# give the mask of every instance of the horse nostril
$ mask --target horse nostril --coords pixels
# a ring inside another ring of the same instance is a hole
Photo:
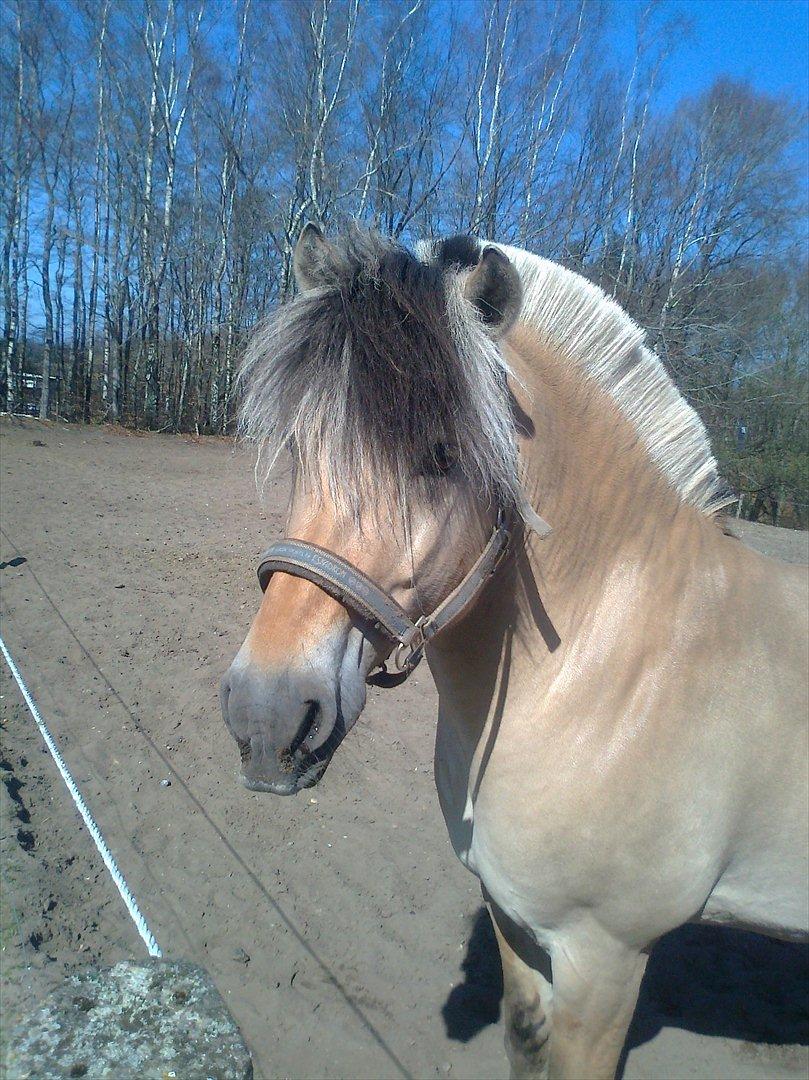
[[[319,702],[315,700],[309,700],[303,703],[307,706],[307,710],[297,733],[290,746],[288,751],[290,755],[294,754],[297,750],[308,737],[317,734],[318,730],[318,721],[321,711],[321,707]]]
[[[235,735],[231,723],[229,704],[231,689],[230,680],[228,676],[224,676],[221,680],[219,690],[220,708],[223,720],[230,733]]]

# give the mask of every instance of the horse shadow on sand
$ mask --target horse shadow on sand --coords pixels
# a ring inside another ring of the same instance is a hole
[[[628,1034],[624,1055],[653,1038],[663,1027],[675,1027],[703,1035],[723,1037],[758,1045],[809,1044],[809,945],[784,942],[733,929],[688,924],[662,937],[652,952],[641,989],[635,1016]],[[452,989],[441,1011],[449,1038],[466,1043],[487,1026],[500,1021],[503,982],[498,947],[487,910],[482,906],[476,915],[462,966],[465,981]]]

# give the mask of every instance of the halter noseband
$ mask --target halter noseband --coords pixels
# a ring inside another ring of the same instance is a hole
[[[310,581],[347,608],[371,623],[379,633],[390,641],[395,673],[388,672],[382,662],[380,672],[367,678],[369,683],[389,687],[403,682],[422,659],[426,644],[460,617],[471,605],[499,565],[507,550],[510,536],[502,509],[489,541],[474,565],[460,583],[431,614],[412,620],[401,606],[369,577],[349,562],[323,548],[309,542],[287,538],[273,544],[262,556],[257,572],[261,588],[264,592],[273,573],[281,572]]]

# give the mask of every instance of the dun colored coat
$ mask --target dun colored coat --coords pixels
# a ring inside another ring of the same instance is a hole
[[[440,695],[435,757],[436,782],[450,837],[460,860],[480,878],[500,945],[504,973],[506,1044],[514,1077],[609,1078],[615,1073],[650,948],[659,936],[690,919],[726,923],[780,936],[804,935],[809,925],[807,766],[807,571],[761,557],[724,533],[716,514],[724,499],[704,429],[626,314],[586,280],[529,253],[459,238],[423,248],[418,255],[363,233],[332,245],[310,226],[295,253],[300,295],[256,335],[245,365],[245,427],[269,461],[291,448],[297,477],[288,533],[334,551],[372,577],[414,616],[433,609],[461,579],[484,546],[500,507],[517,523],[511,554],[468,615],[431,644],[427,655]],[[275,573],[248,636],[222,684],[223,712],[240,747],[247,786],[287,794],[317,782],[365,703],[365,680],[385,647],[368,627],[312,583]],[[537,509],[554,529],[545,540],[531,530]]]

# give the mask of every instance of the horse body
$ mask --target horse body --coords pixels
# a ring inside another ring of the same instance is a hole
[[[438,642],[429,655],[441,698],[434,775],[455,852],[481,878],[502,933],[525,930],[555,958],[553,987],[515,951],[513,963],[525,967],[509,1008],[524,1035],[512,1039],[512,1060],[521,1061],[520,1042],[536,1048],[524,1063],[526,1076],[539,1071],[553,1045],[552,1024],[525,1024],[526,1011],[546,1018],[565,993],[570,1013],[581,1015],[581,993],[600,993],[605,1027],[631,1015],[646,951],[658,936],[691,919],[726,922],[782,936],[796,936],[808,929],[806,716],[807,571],[764,558],[723,533],[712,519],[673,500],[646,464],[647,478],[627,489],[624,470],[644,476],[643,449],[621,445],[622,470],[571,445],[548,460],[542,415],[533,415],[534,438],[520,449],[524,461],[541,473],[533,486],[544,492],[543,511],[556,528],[549,539],[526,546],[504,580],[449,638]],[[623,1039],[619,1025],[609,1046],[593,1040],[598,1027],[593,1020],[580,1032],[573,1076],[612,1076]],[[554,427],[552,445],[565,441],[557,419],[572,413],[558,403],[560,375],[545,383],[529,359],[518,370]],[[587,447],[587,421],[604,424],[605,402],[578,409],[574,444]],[[559,956],[566,956],[576,975],[566,984]],[[550,475],[561,461],[565,477]]]
[[[727,597],[718,626],[723,642],[724,665],[711,664],[717,686],[723,680],[731,682],[719,705],[706,714],[718,737],[726,733],[735,767],[738,803],[730,820],[735,829],[729,843],[722,875],[707,901],[702,917],[709,921],[727,922],[783,937],[805,936],[809,928],[809,846],[805,824],[809,821],[806,718],[809,714],[805,685],[799,674],[806,671],[807,613],[809,609],[806,568],[785,566],[739,547],[728,562],[733,593]],[[727,782],[720,771],[715,781]]]
[[[710,512],[716,493],[699,423],[640,344],[635,327],[591,286],[524,253],[503,249],[517,266],[525,293],[523,313],[498,343],[510,371],[523,491],[555,528],[542,541],[518,526],[515,550],[468,614],[431,644],[427,653],[440,695],[434,775],[454,851],[483,882],[503,959],[507,1048],[515,1076],[608,1077],[615,1073],[650,947],[660,935],[691,919],[727,922],[790,937],[809,929],[806,746],[807,572],[758,556],[724,533]],[[438,524],[426,517],[409,539],[409,563],[425,569],[417,590],[394,554],[397,540],[371,548],[359,532],[335,529],[328,510],[293,519],[293,529],[360,565],[411,608],[441,598],[455,585],[489,528],[489,510],[459,495]],[[292,612],[316,605],[307,620],[325,640],[347,635],[340,680],[348,658],[364,676],[372,661],[344,610],[310,583],[281,577],[267,589]],[[556,288],[558,312],[600,329],[565,348],[549,332],[548,298]],[[269,663],[259,641],[267,624],[267,594],[238,666],[239,673]],[[656,384],[665,406],[657,427],[632,414],[636,395]]]
[[[590,910],[615,888],[630,924],[610,915],[610,930],[649,939],[698,914],[785,933],[807,929],[806,860],[806,702],[807,570],[762,557],[746,548],[693,508],[666,506],[666,491],[649,492],[643,517],[620,548],[604,542],[611,512],[622,518],[628,511],[606,481],[596,487],[602,510],[582,499],[577,512],[546,497],[543,507],[557,526],[552,537],[525,549],[493,595],[481,601],[465,623],[429,653],[441,697],[436,752],[436,778],[456,851],[514,918],[538,930],[575,896]],[[545,612],[539,619],[525,588],[534,581]],[[563,455],[569,483],[576,490],[573,448]],[[592,551],[583,551],[593,521],[600,523]],[[534,387],[531,395],[547,402],[551,387]],[[547,442],[539,429],[532,442],[539,454]],[[592,570],[605,546],[610,553],[596,572]],[[562,491],[545,475],[542,490]],[[634,910],[646,906],[652,926]],[[551,869],[559,861],[565,869],[556,879]],[[516,857],[511,871],[504,865],[509,853]]]

